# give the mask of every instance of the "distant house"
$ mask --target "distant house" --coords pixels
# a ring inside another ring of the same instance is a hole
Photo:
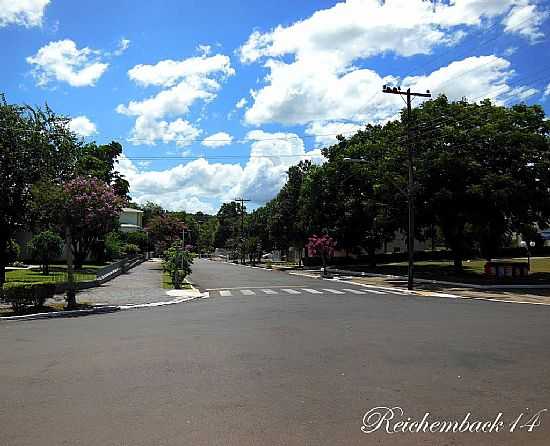
[[[143,231],[143,211],[131,208],[123,208],[121,214],[119,218],[120,226],[120,230],[125,233]]]

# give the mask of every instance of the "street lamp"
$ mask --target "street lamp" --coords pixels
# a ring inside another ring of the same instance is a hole
[[[531,248],[535,247],[536,243],[533,241],[525,242],[527,241],[521,241],[520,244],[520,246],[525,247],[527,251],[528,269],[529,272],[530,270],[530,258],[531,254],[530,249]]]

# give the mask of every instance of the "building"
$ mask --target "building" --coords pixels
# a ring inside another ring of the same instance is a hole
[[[121,214],[119,218],[120,226],[120,230],[125,233],[132,232],[143,231],[143,211],[131,208],[123,208]]]

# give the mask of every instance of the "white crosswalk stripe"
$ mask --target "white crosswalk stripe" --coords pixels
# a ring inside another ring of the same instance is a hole
[[[301,294],[301,291],[296,290],[292,289],[283,289],[281,290],[289,294]]]
[[[312,294],[324,294],[322,293],[324,292],[320,291],[314,289],[310,289],[304,288],[303,290]]]
[[[354,289],[343,289],[343,291],[345,291],[355,294],[367,294],[363,291],[362,291]]]
[[[248,289],[245,289],[241,290],[241,292],[243,295],[253,295],[257,294],[253,291]]]
[[[277,291],[276,291],[269,289],[263,289],[262,292],[264,292],[266,294],[277,294]]]
[[[342,291],[333,289],[323,289],[323,291],[326,291],[330,293],[337,294],[346,294]]]
[[[219,292],[220,296],[225,296],[223,297],[230,296],[232,295],[231,291],[227,290],[222,290]]]

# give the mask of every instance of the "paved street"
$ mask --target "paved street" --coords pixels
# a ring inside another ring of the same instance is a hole
[[[523,412],[532,413],[550,406],[550,311],[549,307],[374,293],[353,284],[289,275],[284,273],[200,260],[193,267],[192,281],[212,297],[179,305],[70,319],[0,323],[1,362],[0,381],[0,445],[229,445],[350,445],[373,444],[402,445],[548,445],[550,436],[550,414],[534,432],[464,434],[438,433],[364,434],[360,430],[364,413],[375,406],[400,406],[409,417],[420,418],[429,411],[434,420],[460,420],[470,411],[473,418],[491,422],[501,411],[507,424]]]

